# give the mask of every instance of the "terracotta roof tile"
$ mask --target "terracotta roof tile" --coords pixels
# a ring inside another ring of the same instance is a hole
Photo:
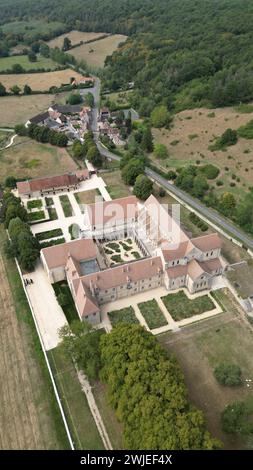
[[[67,263],[68,256],[69,254],[79,262],[87,259],[91,259],[97,257],[97,248],[95,244],[92,239],[81,239],[70,242],[42,249],[41,252],[43,255],[49,269],[52,269],[60,266],[65,267]]]
[[[213,233],[208,235],[192,239],[191,241],[195,247],[199,249],[204,252],[207,251],[219,248],[221,248],[221,241],[219,236],[217,233]]]

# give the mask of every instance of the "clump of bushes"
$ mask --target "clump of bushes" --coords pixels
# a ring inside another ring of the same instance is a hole
[[[203,221],[193,212],[192,211],[189,215],[189,220],[195,225],[199,228],[200,228],[202,232],[204,232],[208,230],[208,225]]]
[[[238,386],[242,384],[241,371],[240,367],[238,365],[231,363],[220,363],[214,370],[214,375],[216,379],[221,385],[228,386]]]

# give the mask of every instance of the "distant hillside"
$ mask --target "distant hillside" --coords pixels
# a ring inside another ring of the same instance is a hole
[[[104,73],[105,86],[116,90],[130,81],[135,81],[136,90],[133,94],[133,105],[139,109],[142,115],[149,116],[154,104],[164,103],[170,111],[203,106],[225,106],[253,99],[253,80],[252,76],[253,60],[253,5],[251,0],[89,0],[61,0],[42,0],[38,2],[31,0],[0,0],[1,16],[0,22],[43,17],[49,22],[58,21],[64,22],[67,30],[74,29],[85,31],[103,31],[130,35],[128,41],[109,59]]]

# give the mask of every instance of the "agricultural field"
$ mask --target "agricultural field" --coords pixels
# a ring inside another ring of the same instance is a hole
[[[13,127],[17,124],[27,122],[28,119],[46,110],[54,101],[54,95],[48,94],[41,95],[21,96],[6,96],[0,98],[0,126],[7,127]]]
[[[0,299],[0,313],[1,327],[0,332],[1,352],[0,371],[2,379],[0,383],[1,402],[0,425],[0,449],[18,450],[39,449],[68,449],[68,444],[63,425],[56,403],[42,353],[39,346],[37,335],[15,263],[11,260],[7,260],[3,253],[3,247],[7,237],[2,226],[0,232],[0,244],[2,248],[0,254],[0,280],[1,284]]]
[[[209,150],[209,146],[215,142],[215,138],[219,136],[228,128],[236,129],[253,119],[253,107],[245,109],[244,113],[244,108],[236,109],[228,107],[226,108],[219,108],[212,110],[203,108],[183,111],[176,115],[171,129],[153,129],[153,133],[155,141],[166,145],[170,156],[164,160],[158,160],[154,155],[152,158],[154,162],[164,168],[168,169],[181,167],[187,164],[195,164],[198,160],[200,165],[210,163],[220,167],[220,174],[217,179],[223,180],[223,186],[214,186],[217,192],[231,191],[236,195],[241,195],[243,191],[247,192],[249,186],[252,186],[253,170],[253,140],[239,138],[237,145],[228,146],[226,150],[214,151]],[[230,185],[233,174],[240,179],[232,188]]]
[[[69,53],[74,56],[78,60],[85,60],[89,66],[95,69],[102,68],[104,64],[106,57],[111,55],[117,48],[119,44],[125,41],[127,37],[123,35],[117,34],[118,35],[113,35],[103,39],[95,41],[89,44],[84,44],[80,46],[70,50]]]
[[[19,56],[14,56],[4,57],[0,58],[0,73],[4,71],[9,70],[11,69],[13,65],[18,64],[22,66],[24,70],[39,69],[49,69],[53,70],[59,66],[58,64],[49,58],[46,58],[42,56],[38,55],[37,57],[37,61],[35,62],[30,62],[27,55],[23,55]]]
[[[183,329],[178,336],[168,333],[161,335],[158,339],[170,353],[174,353],[179,361],[184,373],[186,383],[189,393],[190,401],[204,412],[206,418],[209,431],[223,442],[224,449],[243,449],[247,444],[239,438],[221,431],[220,414],[227,405],[237,400],[242,400],[252,397],[253,391],[253,384],[247,386],[246,379],[253,379],[253,364],[251,359],[253,352],[252,329],[238,314],[234,304],[224,292],[219,299],[226,305],[226,312],[220,316]],[[242,371],[243,385],[239,387],[225,387],[218,384],[213,373],[214,368],[221,362],[231,362],[239,365]]]
[[[61,35],[47,42],[50,48],[54,48],[56,47],[61,48],[63,44],[64,38],[67,37],[71,40],[72,46],[78,44],[82,41],[84,42],[91,41],[95,40],[102,36],[106,36],[106,33],[100,32],[102,33],[94,32],[83,32],[74,30],[67,33]],[[71,53],[71,50],[68,52]]]
[[[54,147],[49,144],[42,144],[24,137],[18,137],[13,145],[9,148],[0,152],[0,182],[3,182],[7,176],[17,176],[21,178],[30,178],[43,177],[63,173],[69,171],[77,170],[77,167],[65,148]]]
[[[35,91],[45,91],[49,90],[51,86],[59,87],[63,84],[69,84],[70,80],[73,76],[78,77],[82,76],[76,72],[70,69],[66,69],[64,70],[55,71],[49,72],[38,73],[10,74],[6,74],[0,75],[0,81],[6,88],[8,90],[15,85],[17,85],[22,89],[26,83],[28,85]]]

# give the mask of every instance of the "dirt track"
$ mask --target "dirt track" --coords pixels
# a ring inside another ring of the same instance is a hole
[[[12,295],[6,274],[3,258],[0,253],[0,347],[1,351],[0,358],[0,394],[1,398],[0,419],[0,449],[42,449],[59,448],[53,420],[50,414],[43,381],[40,369],[33,356],[33,352],[29,343],[29,333],[27,325],[18,321],[14,307]]]

